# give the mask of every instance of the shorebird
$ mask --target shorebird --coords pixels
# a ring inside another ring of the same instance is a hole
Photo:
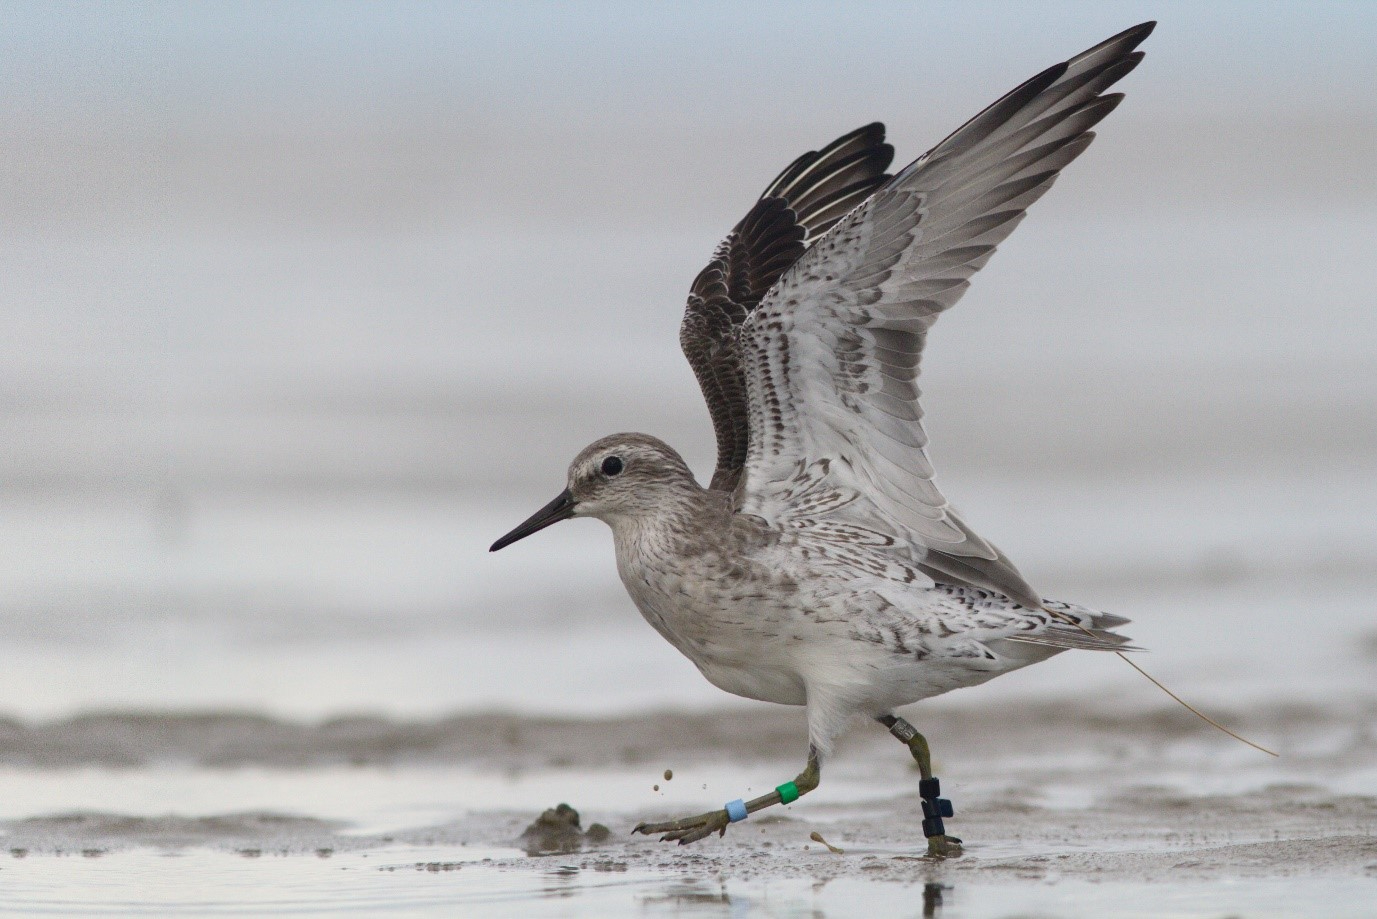
[[[887,172],[894,153],[876,122],[796,159],[771,183],[692,283],[679,338],[708,404],[718,447],[715,473],[704,489],[675,450],[652,436],[630,432],[602,438],[580,452],[568,469],[565,491],[491,546],[493,552],[568,517],[598,517],[612,528],[619,576],[644,618],[719,688],[747,698],[806,707],[809,745],[806,768],[768,794],[680,820],[637,825],[635,831],[690,844],[767,807],[793,801],[819,786],[822,763],[853,716],[872,717],[908,746],[919,767],[924,832],[930,857],[959,854],[961,841],[944,831],[953,810],[932,771],[928,742],[894,709],[960,687],[975,685],[1069,649],[1125,650],[1127,639],[1110,631],[1128,620],[1041,596],[998,549],[968,526],[939,491],[928,459],[916,378],[928,331],[1057,177],[1092,142],[1092,130],[1123,98],[1105,91],[1136,67],[1154,22],[1132,28],[1036,75],[994,103],[893,176]]]

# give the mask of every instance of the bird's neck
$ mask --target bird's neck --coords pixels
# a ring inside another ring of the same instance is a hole
[[[657,500],[635,513],[620,514],[607,521],[613,531],[619,556],[631,556],[649,552],[656,555],[682,555],[694,540],[704,534],[726,526],[731,511],[722,493],[703,489],[695,483],[689,483],[691,487],[678,488],[657,496]]]

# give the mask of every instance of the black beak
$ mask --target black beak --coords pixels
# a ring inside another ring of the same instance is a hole
[[[490,548],[490,552],[494,552],[553,524],[572,517],[576,504],[569,490],[565,491],[518,526],[495,542]]]

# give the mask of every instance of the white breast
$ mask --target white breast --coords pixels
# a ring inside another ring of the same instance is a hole
[[[687,557],[662,550],[659,540],[643,538],[616,539],[618,570],[627,591],[647,621],[694,664],[713,685],[735,695],[783,704],[806,704],[806,691],[797,664],[799,611],[785,580],[775,584],[760,581],[761,568],[740,562],[723,563],[728,554],[709,553]]]

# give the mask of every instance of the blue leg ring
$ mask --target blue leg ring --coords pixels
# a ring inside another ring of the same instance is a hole
[[[730,822],[738,822],[744,820],[748,817],[748,813],[744,800],[738,799],[723,805],[729,817]]]

